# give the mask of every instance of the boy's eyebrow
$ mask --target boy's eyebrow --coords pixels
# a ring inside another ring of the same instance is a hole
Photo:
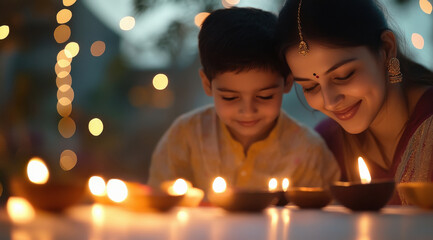
[[[266,87],[263,88],[258,90],[258,91],[262,91],[272,89],[280,87],[278,86],[280,85],[276,84],[274,85],[273,85]],[[232,92],[237,93],[238,91],[233,90],[225,88],[217,88],[218,91],[228,92]]]

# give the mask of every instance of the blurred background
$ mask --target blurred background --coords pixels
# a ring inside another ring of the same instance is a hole
[[[109,178],[113,177],[142,182],[146,182],[151,154],[158,140],[176,117],[185,112],[213,101],[203,93],[198,74],[200,66],[197,50],[197,36],[200,24],[211,10],[236,6],[256,7],[277,13],[284,0],[90,0],[18,0],[10,1],[2,0],[0,7],[0,190],[7,192],[7,178],[23,174],[26,164],[31,157],[38,156],[46,162],[52,175],[60,179],[98,174]],[[398,25],[409,55],[428,68],[433,69],[433,21],[431,0],[381,0],[388,9],[393,22]],[[305,125],[313,127],[324,116],[307,108],[300,93],[294,89],[284,98],[283,109]]]

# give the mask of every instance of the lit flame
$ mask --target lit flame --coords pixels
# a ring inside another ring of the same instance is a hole
[[[10,197],[7,202],[7,211],[9,216],[14,223],[27,223],[31,221],[35,216],[35,211],[33,207],[31,205],[26,199],[18,197]]]
[[[287,191],[290,183],[288,178],[284,178],[282,182],[282,189],[285,193]]]
[[[180,178],[176,180],[173,185],[168,188],[168,193],[171,195],[176,195],[174,196],[182,195],[186,194],[188,190],[188,183],[183,179]]]
[[[122,202],[127,198],[128,194],[128,190],[126,184],[122,181],[118,179],[110,179],[107,184],[107,194],[109,198],[113,201],[118,203]]]
[[[271,178],[269,182],[268,187],[269,191],[275,191],[277,189],[278,183],[276,178]]]
[[[48,180],[49,176],[49,172],[47,167],[43,161],[42,159],[35,157],[31,159],[30,160],[27,166],[27,174],[30,181],[37,184],[45,184]]]
[[[213,182],[212,187],[214,192],[217,193],[221,193],[225,191],[227,187],[226,181],[221,177],[217,177]]]
[[[106,193],[106,186],[105,182],[103,178],[98,176],[93,176],[89,179],[88,184],[88,186],[91,193],[96,196],[104,196]]]
[[[361,180],[362,185],[363,184],[372,182],[371,181],[371,177],[368,169],[362,157],[359,157],[358,160],[359,171]]]

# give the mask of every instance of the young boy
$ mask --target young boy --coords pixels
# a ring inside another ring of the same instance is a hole
[[[270,178],[290,178],[290,186],[326,186],[340,177],[338,167],[331,153],[321,139],[309,129],[299,124],[281,110],[283,94],[290,90],[293,81],[286,81],[287,70],[279,59],[274,48],[274,36],[277,20],[275,15],[258,9],[248,8],[219,9],[211,13],[203,23],[198,37],[200,55],[202,67],[200,75],[205,93],[214,98],[214,105],[201,108],[180,116],[165,133],[153,153],[148,184],[158,187],[161,182],[181,178],[188,180],[196,187],[206,190],[210,188],[214,179],[219,176],[223,177],[229,186],[241,187],[248,189],[267,189]]]

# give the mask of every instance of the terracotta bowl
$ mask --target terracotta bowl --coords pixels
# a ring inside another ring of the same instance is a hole
[[[333,184],[330,188],[332,194],[336,200],[344,206],[354,211],[377,211],[384,207],[394,193],[395,185],[394,181],[390,180],[376,180],[367,184],[363,184],[359,182],[337,182]]]
[[[278,195],[274,192],[264,191],[242,190],[227,189],[225,192],[221,193],[209,192],[208,194],[208,198],[211,204],[215,205],[224,209],[228,211],[235,212],[259,212],[263,210],[274,202]]]
[[[319,209],[324,207],[330,203],[332,199],[330,193],[322,188],[318,187],[294,187],[296,188],[291,188],[286,192],[286,196],[291,200],[289,201],[293,203],[297,206],[304,209]]]
[[[276,191],[277,199],[274,203],[276,206],[284,206],[288,204],[289,203],[288,194],[287,196],[286,192],[282,191],[278,191],[277,193]]]
[[[25,198],[37,209],[56,212],[60,212],[71,206],[80,202],[85,194],[86,185],[86,181],[67,182],[55,181],[51,182],[49,181],[44,184],[36,184],[32,183],[26,179],[15,178],[10,181],[12,195],[23,197]]]
[[[397,189],[400,195],[410,204],[426,209],[433,209],[433,182],[408,182],[406,183],[400,183],[397,185]]]
[[[122,202],[117,204],[127,209],[140,212],[157,211],[162,212],[171,210],[174,207],[178,205],[184,196],[176,196],[170,195],[162,191],[153,189],[147,185],[142,184],[138,183],[133,183],[130,182],[126,183],[128,190],[128,195],[126,199]]]

